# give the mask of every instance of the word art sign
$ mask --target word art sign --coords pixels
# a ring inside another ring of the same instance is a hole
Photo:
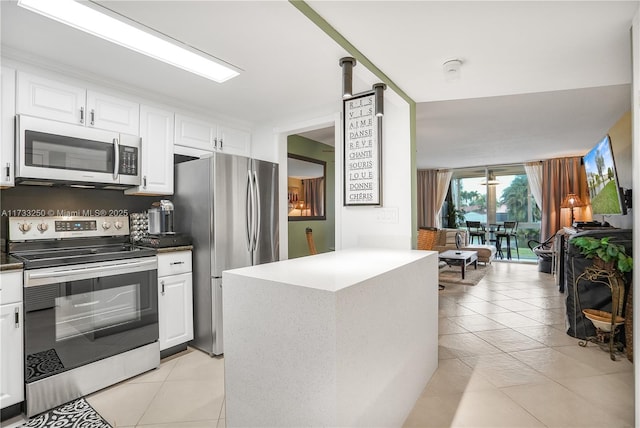
[[[381,129],[381,119],[375,115],[375,94],[371,92],[352,97],[343,101],[344,121],[344,205],[381,205],[381,146],[380,141]]]

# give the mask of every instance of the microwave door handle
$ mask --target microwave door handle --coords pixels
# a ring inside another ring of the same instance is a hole
[[[117,180],[119,175],[119,166],[120,162],[119,155],[119,143],[118,138],[114,138],[113,140],[114,146],[114,167],[113,176],[114,180]]]

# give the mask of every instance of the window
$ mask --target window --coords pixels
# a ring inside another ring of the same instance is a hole
[[[518,221],[517,233],[520,258],[525,258],[535,259],[535,256],[528,247],[528,241],[532,239],[539,240],[541,213],[531,193],[523,165],[505,165],[458,169],[454,171],[451,183],[450,194],[451,202],[459,214],[456,227],[465,227],[465,221],[479,221],[484,225],[499,225],[506,221]],[[491,240],[492,236],[487,236],[487,240]]]

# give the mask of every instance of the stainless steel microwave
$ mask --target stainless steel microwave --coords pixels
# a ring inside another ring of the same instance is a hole
[[[140,185],[140,137],[92,128],[22,115],[16,115],[16,181],[31,184],[40,184],[45,185],[55,183],[89,185],[97,187],[119,189]]]

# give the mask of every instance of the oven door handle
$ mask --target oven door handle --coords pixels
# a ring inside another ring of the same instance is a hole
[[[93,274],[98,273],[95,277],[129,273],[144,270],[151,270],[157,268],[157,263],[154,257],[154,259],[135,262],[101,266],[80,268],[41,272],[25,272],[25,287],[30,286],[29,280],[31,280],[66,277],[71,281],[77,276],[84,276],[87,274]],[[32,284],[36,286],[41,284]]]

